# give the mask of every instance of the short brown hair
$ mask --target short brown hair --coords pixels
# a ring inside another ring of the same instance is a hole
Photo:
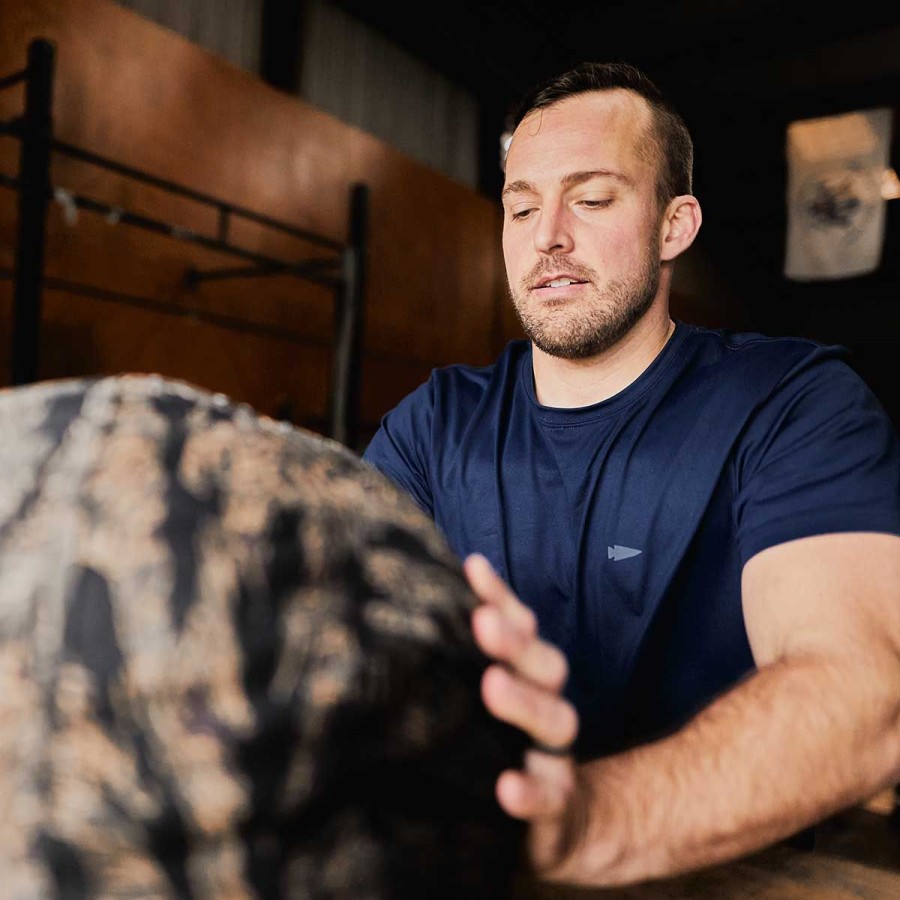
[[[522,100],[514,117],[514,126],[518,126],[525,117],[534,111],[552,106],[569,97],[585,93],[618,89],[629,90],[643,98],[649,105],[653,120],[653,132],[659,175],[657,190],[660,207],[664,207],[674,196],[692,193],[693,142],[684,119],[658,87],[644,72],[632,65],[621,62],[584,62],[535,86]]]

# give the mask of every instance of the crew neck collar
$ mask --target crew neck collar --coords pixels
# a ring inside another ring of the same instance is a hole
[[[587,406],[571,408],[544,406],[537,400],[534,382],[532,348],[530,342],[521,362],[520,375],[521,382],[538,418],[547,425],[580,425],[613,415],[636,401],[650,388],[668,367],[682,345],[690,327],[681,321],[673,317],[675,327],[667,342],[646,369],[631,383],[613,396]]]

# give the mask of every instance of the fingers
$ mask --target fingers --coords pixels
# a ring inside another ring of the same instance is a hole
[[[586,783],[578,779],[577,770],[571,759],[561,759],[539,753],[528,752],[524,771],[508,770],[501,775],[496,786],[496,794],[499,804],[509,815],[529,822],[529,853],[534,870],[545,880],[573,883],[572,876],[578,874],[578,865],[574,856],[587,834],[592,792]]]
[[[534,821],[543,820],[557,820],[565,814],[575,785],[572,764],[568,761],[551,757],[532,751],[527,754],[525,771],[507,770],[499,777],[496,788],[497,799],[506,812],[513,817]]]
[[[490,563],[483,555],[475,553],[468,556],[463,563],[464,571],[473,590],[483,602],[499,609],[510,622],[524,632],[537,633],[537,623],[533,612],[519,600],[502,578],[496,573]]]
[[[539,638],[536,619],[532,611],[520,602],[503,580],[499,578],[483,556],[469,556],[463,565],[472,587],[484,604],[474,611],[472,621],[474,636],[484,652],[496,659],[507,664],[525,678],[553,692],[560,692],[568,675],[568,667],[565,657],[559,649]]]
[[[481,555],[470,555],[463,563],[471,587],[482,602],[472,614],[473,633],[481,649],[496,661],[485,670],[481,683],[483,701],[491,714],[525,732],[536,746],[543,745],[549,751],[527,750],[523,770],[505,770],[498,779],[495,792],[500,805],[510,816],[531,822],[530,847],[532,860],[539,870],[551,870],[569,852],[570,810],[575,792],[575,762],[568,750],[573,744],[578,730],[578,717],[574,707],[561,695],[568,673],[568,664],[561,650],[540,638],[536,618]]]
[[[482,679],[482,697],[486,707],[497,718],[524,730],[535,742],[555,748],[565,748],[571,746],[577,734],[578,718],[573,706],[558,694],[533,683],[501,665],[492,665],[486,670]]]
[[[554,646],[540,639],[536,634],[519,630],[495,607],[481,606],[472,613],[472,626],[475,639],[484,652],[495,659],[508,665],[524,678],[536,685],[555,693],[561,692],[568,674],[568,665],[564,655]]]
[[[566,879],[562,868],[583,836],[584,823],[581,818],[576,770],[572,758],[559,758],[531,751],[526,754],[526,765],[523,771],[508,770],[502,773],[496,784],[496,796],[499,804],[510,816],[529,822],[529,853],[534,870],[549,880]]]
[[[575,710],[560,694],[568,674],[566,658],[559,649],[538,636],[535,615],[522,603],[482,556],[472,554],[463,564],[472,588],[484,603],[473,612],[472,621],[474,635],[482,650],[502,664],[489,667],[482,680],[482,695],[486,706],[494,716],[522,729],[537,743],[553,748],[569,748],[577,734],[578,720]]]

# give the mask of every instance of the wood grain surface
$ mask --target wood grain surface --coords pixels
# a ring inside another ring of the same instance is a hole
[[[580,889],[523,882],[516,900],[677,900],[807,900],[900,900],[900,817],[874,813],[860,808],[848,811],[819,826],[813,849],[805,850],[781,844],[736,861],[679,877],[612,889]]]

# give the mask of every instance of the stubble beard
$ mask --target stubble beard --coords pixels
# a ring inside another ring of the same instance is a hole
[[[528,339],[544,353],[561,359],[574,360],[590,358],[612,347],[626,335],[650,308],[658,291],[660,276],[660,262],[657,255],[647,254],[641,267],[629,278],[612,282],[602,291],[595,287],[600,278],[590,268],[567,260],[563,268],[578,279],[591,282],[590,294],[579,301],[540,302],[532,298],[529,288],[545,274],[561,267],[551,259],[536,266],[521,281],[518,290],[509,289],[516,314]]]

